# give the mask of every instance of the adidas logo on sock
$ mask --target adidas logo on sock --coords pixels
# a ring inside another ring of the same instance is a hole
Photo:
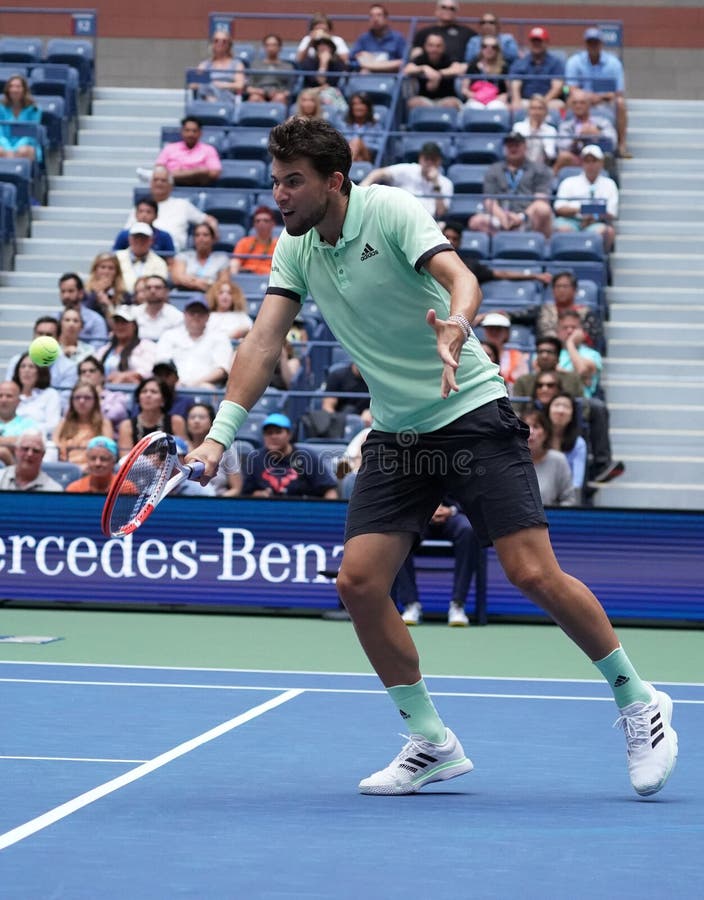
[[[621,687],[628,683],[630,680],[629,676],[619,675],[616,679],[614,683],[614,687]]]
[[[360,261],[365,261],[370,258],[374,256],[379,254],[379,251],[375,249],[368,243],[366,243],[364,249],[360,258]]]
[[[399,710],[401,716],[405,721],[405,719],[409,719],[411,716],[403,710]]]

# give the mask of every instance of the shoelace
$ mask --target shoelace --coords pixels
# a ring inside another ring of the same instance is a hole
[[[621,728],[624,732],[629,747],[634,749],[648,743],[650,739],[650,716],[645,712],[629,715],[620,715],[612,726],[615,728]]]

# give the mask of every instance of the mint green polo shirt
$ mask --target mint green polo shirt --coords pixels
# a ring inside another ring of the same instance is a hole
[[[422,267],[435,253],[453,251],[433,219],[412,195],[401,189],[378,185],[363,187],[353,185],[341,236],[335,246],[326,243],[315,228],[300,237],[282,232],[274,252],[268,292],[301,301],[310,293],[338,341],[357,364],[369,388],[374,427],[385,432],[415,431],[423,433],[439,429],[471,410],[506,395],[504,382],[474,336],[464,345],[456,377],[460,389],[444,399],[440,396],[442,363],[438,355],[435,333],[424,321],[428,309],[434,308],[441,319],[449,314],[449,293]]]

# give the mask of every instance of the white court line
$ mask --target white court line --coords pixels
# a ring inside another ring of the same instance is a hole
[[[274,686],[213,685],[209,684],[93,681],[58,679],[20,679],[0,678],[1,683],[84,686],[98,686],[132,688],[179,689],[214,691],[255,691],[264,692],[295,691],[299,693],[322,694],[340,694],[383,695],[387,693],[385,688],[368,689]],[[473,698],[578,701],[613,702],[613,696],[566,695],[513,693],[450,691],[438,691],[430,690],[430,696]],[[672,701],[679,704],[704,705],[704,700],[684,700],[676,699]]]
[[[101,758],[56,757],[52,756],[22,756],[0,755],[0,759],[10,760],[45,761],[53,761],[64,762],[68,761],[75,762],[106,763],[145,763],[149,760],[137,759],[123,759]]]
[[[176,759],[300,695],[304,691],[298,690],[289,690],[165,752],[134,769],[96,787],[15,828],[0,835],[0,851],[30,836],[109,794],[145,776]]]
[[[261,669],[217,667],[193,667],[123,664],[101,663],[80,663],[40,661],[0,660],[0,665],[91,668],[107,668],[114,669],[198,672],[213,672],[241,674],[321,676],[340,677],[379,678],[374,672],[358,672],[314,670]],[[603,684],[603,678],[563,678],[510,676],[458,675],[436,674],[424,673],[425,679],[532,682],[541,683],[568,683]],[[704,687],[704,682],[667,681],[655,679],[656,684],[661,685],[691,687]]]

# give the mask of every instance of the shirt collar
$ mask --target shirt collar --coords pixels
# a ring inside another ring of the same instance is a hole
[[[348,242],[354,239],[360,234],[361,230],[364,212],[364,191],[352,182],[347,211],[343,224],[342,231],[336,247],[344,246]],[[323,240],[319,233],[316,230],[317,240],[316,245],[318,249],[332,249],[332,246]]]

